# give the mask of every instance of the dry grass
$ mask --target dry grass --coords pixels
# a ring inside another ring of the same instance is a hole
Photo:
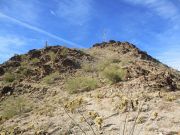
[[[71,93],[76,93],[86,91],[92,90],[96,88],[97,88],[98,84],[98,82],[95,78],[89,77],[75,77],[77,78],[72,78],[67,80],[66,85],[66,89]]]
[[[57,78],[58,79],[60,76],[59,72],[54,72],[56,73],[53,73],[43,78],[42,82],[46,84],[54,84]]]
[[[97,68],[94,64],[90,63],[85,63],[82,65],[82,69],[86,72],[96,72],[97,70]]]
[[[51,61],[55,61],[56,57],[57,57],[55,53],[51,51],[47,54],[50,56]]]
[[[0,106],[3,110],[2,109],[1,115],[3,118],[4,119],[9,119],[16,115],[21,115],[23,113],[28,112],[32,110],[32,105],[26,98],[18,97],[14,98],[16,97],[11,97],[11,98],[4,100],[0,105]]]
[[[62,54],[65,58],[66,57],[68,53],[68,49],[67,48],[63,48],[61,52],[61,56]]]
[[[9,83],[14,82],[16,78],[14,74],[12,73],[6,72],[8,73],[5,73],[3,78],[4,82]]]

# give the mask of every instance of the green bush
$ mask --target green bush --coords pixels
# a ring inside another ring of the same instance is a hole
[[[123,69],[118,67],[119,66],[113,65],[111,65],[107,67],[103,70],[102,74],[103,72],[104,77],[108,79],[111,83],[116,83],[121,81],[125,79],[126,73],[127,72]]]
[[[43,82],[47,84],[53,84],[54,83],[56,79],[60,77],[59,74],[59,72],[54,72],[56,73],[53,73],[43,78]]]
[[[98,84],[96,79],[89,77],[77,77],[75,78],[74,78],[67,80],[66,85],[66,89],[71,93],[77,93],[83,91],[87,91],[92,90],[96,88],[97,88]]]
[[[23,76],[27,76],[31,75],[32,71],[31,69],[25,68],[21,71],[21,73]]]
[[[32,104],[29,103],[25,98],[19,97],[15,98],[14,97],[7,99],[3,101],[0,105],[1,109],[2,109],[1,116],[5,119],[9,119],[14,116],[17,115],[21,115],[23,113],[28,112],[32,110]]]
[[[119,57],[112,56],[107,59],[101,60],[103,61],[98,62],[96,66],[99,71],[103,71],[104,69],[112,64],[117,64],[121,63],[121,59],[117,58]]]
[[[107,60],[103,60],[105,61],[102,61],[97,64],[97,68],[99,71],[103,71],[106,67],[110,65],[112,62]]]
[[[33,70],[29,67],[31,66],[26,65],[28,66],[20,66],[17,71],[17,74],[22,75],[20,76],[25,77],[31,75],[32,71]]]
[[[41,61],[37,58],[33,58],[33,60],[32,58],[30,62],[33,64],[35,64]]]
[[[10,73],[5,73],[4,76],[3,80],[8,83],[14,82],[16,78],[14,74]]]

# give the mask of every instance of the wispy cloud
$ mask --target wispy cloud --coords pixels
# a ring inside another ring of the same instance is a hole
[[[17,37],[13,36],[0,36],[0,39],[1,51],[6,51],[8,48],[8,51],[10,47],[11,49],[13,44],[13,49],[14,47],[18,47],[18,48],[25,44],[25,42],[21,39]]]
[[[143,5],[154,11],[159,15],[167,19],[176,20],[177,20],[177,17],[179,20],[179,13],[178,9],[171,1],[165,0],[124,0],[130,3],[135,4]]]
[[[53,34],[46,31],[42,29],[37,27],[24,22],[17,19],[13,17],[11,17],[7,15],[0,12],[0,18],[2,18],[6,19],[11,22],[18,24],[29,29],[40,33],[55,39],[62,42],[66,43],[74,47],[82,47],[81,45],[77,45],[77,44],[71,41],[65,39]]]
[[[55,16],[56,16],[56,13],[52,10],[50,10],[50,13]]]
[[[69,1],[65,0],[62,0],[57,2],[58,6],[56,11],[55,11],[58,16],[63,19],[67,21],[72,24],[81,25],[82,25],[90,20],[92,13],[91,15],[92,11],[92,0],[67,0]]]
[[[41,11],[41,9],[38,4],[39,0],[30,0],[26,1],[22,0],[1,0],[0,5],[0,11],[6,14],[7,15],[11,16],[15,16],[18,20],[23,20],[25,22],[32,23],[30,24],[35,24],[37,23],[39,19],[39,15]]]

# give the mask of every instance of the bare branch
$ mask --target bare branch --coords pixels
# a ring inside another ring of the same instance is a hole
[[[93,133],[95,135],[96,135],[96,134],[92,126],[91,125],[87,120],[83,114],[78,110],[78,112],[83,118],[88,125],[90,129]]]

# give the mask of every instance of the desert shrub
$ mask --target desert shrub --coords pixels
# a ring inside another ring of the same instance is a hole
[[[75,77],[77,78],[72,78],[68,80],[67,79],[66,85],[66,89],[71,93],[77,93],[81,91],[87,91],[95,89],[98,85],[97,80],[93,78],[89,77]]]
[[[16,78],[14,74],[12,73],[7,73],[9,72],[5,73],[3,78],[4,82],[9,83],[13,82],[13,80],[14,82]]]
[[[23,74],[21,75],[28,76],[31,72],[31,70],[27,68],[24,68],[21,73]]]
[[[30,62],[33,64],[35,64],[41,61],[37,58],[33,58],[33,60],[32,58]]]
[[[67,56],[68,52],[68,49],[67,48],[63,48],[61,52],[61,55],[66,56]]]
[[[97,62],[97,66],[96,64],[98,70],[101,71],[102,71],[107,67],[114,63],[114,64],[118,63],[117,64],[121,62],[121,60],[116,57],[112,57],[110,58],[109,58],[105,60],[101,61],[98,63]]]
[[[26,58],[27,60],[27,55],[23,54],[24,55],[20,55],[21,59],[25,60]]]
[[[59,72],[54,72],[56,73],[53,73],[43,78],[43,82],[47,84],[53,84],[57,78],[58,79],[60,77],[59,74]]]
[[[27,67],[28,65],[27,61],[23,61],[22,63],[21,61],[21,67]]]
[[[107,67],[103,70],[102,74],[103,72],[104,77],[108,79],[111,83],[116,83],[121,81],[125,79],[126,73],[127,72],[123,69],[118,67],[119,66],[113,65],[111,65]]]
[[[97,68],[99,71],[103,71],[105,68],[111,64],[111,61],[105,60],[100,62],[99,62],[97,66]]]
[[[29,76],[32,72],[32,71],[31,67],[27,65],[26,66],[22,66],[22,65],[18,68],[17,73],[17,74],[22,76],[23,77]],[[17,76],[17,75],[16,74],[16,76]]]
[[[166,95],[165,98],[165,100],[171,102],[177,99],[176,96],[170,95]]]
[[[4,119],[8,119],[16,115],[22,115],[20,114],[24,113],[28,112],[32,110],[32,104],[29,103],[29,101],[27,101],[27,99],[20,97],[15,97],[17,98],[12,97],[12,98],[7,99],[3,101],[0,105],[0,106],[2,109],[1,115]]]
[[[85,49],[81,49],[77,51],[82,55],[85,55],[86,53],[85,54]]]
[[[51,61],[55,61],[56,57],[56,54],[54,52],[50,51],[48,54],[50,57]]]
[[[97,71],[97,69],[95,65],[88,63],[82,65],[82,69],[86,72],[93,72]]]
[[[117,58],[113,58],[111,59],[112,63],[120,63],[121,61],[121,60]]]

